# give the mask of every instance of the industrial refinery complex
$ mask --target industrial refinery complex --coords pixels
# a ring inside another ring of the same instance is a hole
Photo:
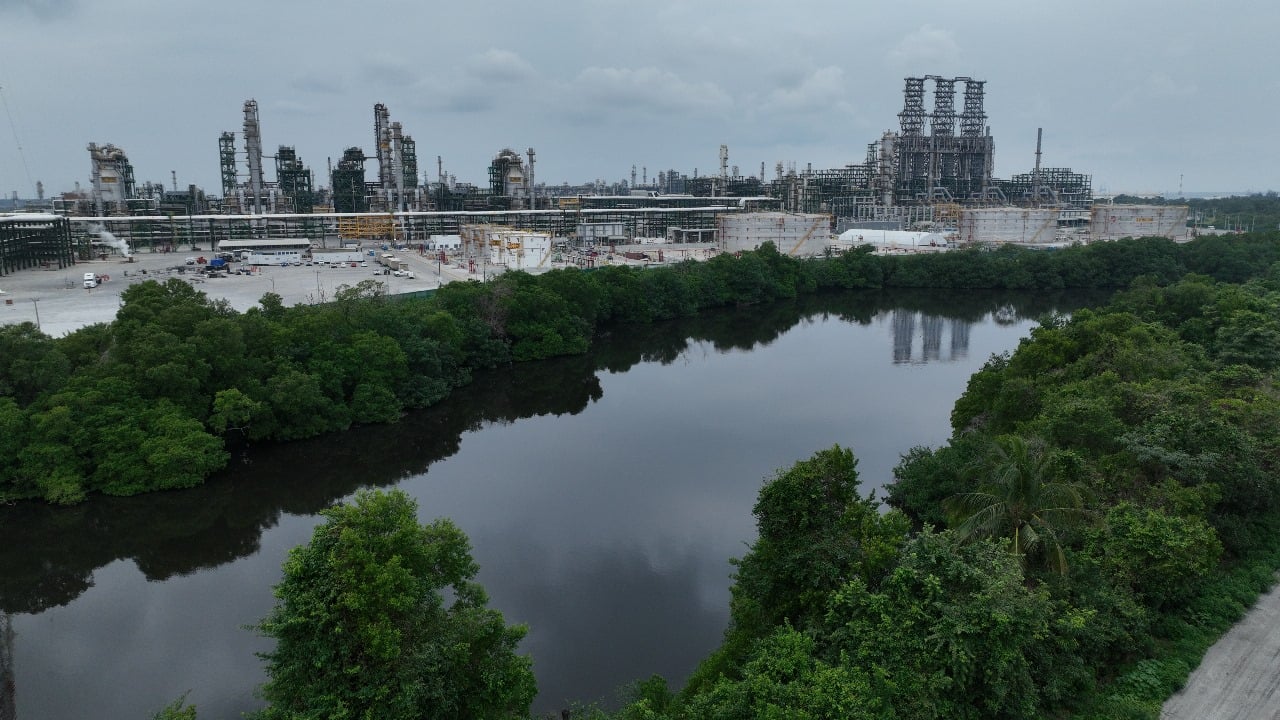
[[[33,205],[35,212],[0,215],[0,275],[35,266],[62,268],[81,260],[138,252],[264,250],[288,246],[302,252],[385,246],[409,248],[469,269],[480,263],[491,273],[513,268],[534,271],[565,263],[588,264],[599,246],[697,244],[722,253],[752,249],[769,240],[790,256],[816,255],[871,243],[881,252],[939,251],[973,245],[1014,243],[1041,247],[1135,236],[1185,237],[1186,206],[1124,206],[1094,202],[1090,175],[1059,167],[1041,167],[1040,137],[1033,166],[1005,180],[993,175],[995,145],[984,108],[985,81],[964,77],[906,77],[898,128],[869,143],[863,162],[828,169],[775,165],[771,178],[762,162],[757,175],[744,175],[729,159],[729,147],[720,145],[718,173],[631,170],[630,179],[613,184],[549,185],[535,180],[536,150],[500,149],[490,163],[486,187],[457,181],[437,155],[432,173],[421,168],[415,142],[383,103],[373,106],[373,153],[349,146],[324,170],[328,183],[320,182],[291,145],[279,145],[272,156],[265,152],[257,101],[245,101],[240,133],[225,131],[216,139],[221,182],[217,196],[199,187],[138,181],[124,148],[89,142],[89,186]]]

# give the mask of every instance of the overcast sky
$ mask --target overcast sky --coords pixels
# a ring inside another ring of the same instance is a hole
[[[654,179],[660,170],[716,173],[721,143],[743,174],[774,173],[775,162],[826,169],[864,161],[867,144],[897,126],[905,77],[931,75],[985,79],[988,122],[995,140],[995,173],[1001,178],[1032,169],[1037,127],[1044,127],[1043,164],[1093,175],[1094,193],[1232,191],[1279,190],[1280,144],[1275,138],[1280,108],[1280,5],[1256,0],[1226,0],[1218,3],[1120,1],[831,2],[614,0],[424,2],[411,0],[309,1],[0,0],[0,193],[33,197],[39,179],[49,196],[89,182],[88,142],[123,147],[139,181],[194,183],[219,196],[218,136],[232,130],[242,154],[243,101],[257,99],[265,153],[290,144],[325,187],[327,161],[353,145],[373,154],[373,105],[382,102],[417,142],[420,170],[435,178],[437,154],[458,180],[486,185],[488,162],[503,147],[537,150],[536,180],[553,184],[629,178],[632,164]]]

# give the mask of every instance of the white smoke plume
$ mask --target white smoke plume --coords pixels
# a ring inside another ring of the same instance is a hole
[[[132,253],[127,243],[121,240],[115,236],[102,225],[96,224],[89,227],[91,233],[97,234],[101,243],[120,251],[126,257],[131,257]]]

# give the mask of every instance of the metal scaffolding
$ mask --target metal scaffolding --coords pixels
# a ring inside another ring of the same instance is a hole
[[[904,203],[941,201],[983,202],[988,196],[993,165],[993,139],[985,131],[984,82],[965,77],[947,78],[931,75],[920,78],[906,78],[903,110],[900,114],[901,132],[894,144],[893,153],[896,164],[895,201]],[[923,134],[925,123],[924,104],[925,82],[933,80],[934,110],[928,117],[929,135]],[[955,85],[958,81],[965,84],[964,109],[960,116],[961,135],[956,136]]]
[[[367,212],[369,208],[369,200],[366,193],[364,162],[367,158],[359,147],[352,147],[345,150],[331,176],[331,184],[334,209],[340,213],[354,213]]]
[[[315,200],[312,183],[312,172],[304,166],[293,147],[280,145],[278,149],[276,159],[277,184],[281,192],[285,193],[292,202],[294,212],[301,213],[311,212]]]
[[[1019,205],[1055,206],[1067,208],[1086,209],[1092,205],[1091,175],[1076,173],[1069,168],[1041,168],[1037,172],[1013,175],[1008,181],[997,181],[997,186],[1010,202]]]
[[[20,215],[0,216],[0,276],[26,268],[55,266],[61,269],[76,262],[70,228],[70,223],[67,218],[53,215]],[[88,249],[87,241],[82,249]]]
[[[238,180],[234,133],[230,132],[223,132],[219,139],[219,152],[222,190],[224,198],[229,198],[235,195],[239,185]]]
[[[424,242],[432,235],[457,235],[466,224],[499,225],[515,229],[549,233],[552,237],[575,238],[580,227],[606,224],[621,227],[621,237],[671,237],[674,232],[712,239],[720,215],[746,212],[737,205],[682,208],[570,208],[545,210],[425,212],[418,211],[353,214],[343,212],[303,214],[229,215],[186,215],[103,218],[72,218],[74,231],[83,236],[91,226],[101,225],[136,250],[176,248],[180,246],[215,247],[220,240],[264,238],[308,238],[319,248],[347,240],[391,237],[410,244]],[[54,257],[47,252],[39,257]]]

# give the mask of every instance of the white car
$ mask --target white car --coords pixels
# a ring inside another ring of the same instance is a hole
[[[412,279],[415,277],[413,272],[406,270],[396,270],[392,272],[393,276],[407,278]]]

